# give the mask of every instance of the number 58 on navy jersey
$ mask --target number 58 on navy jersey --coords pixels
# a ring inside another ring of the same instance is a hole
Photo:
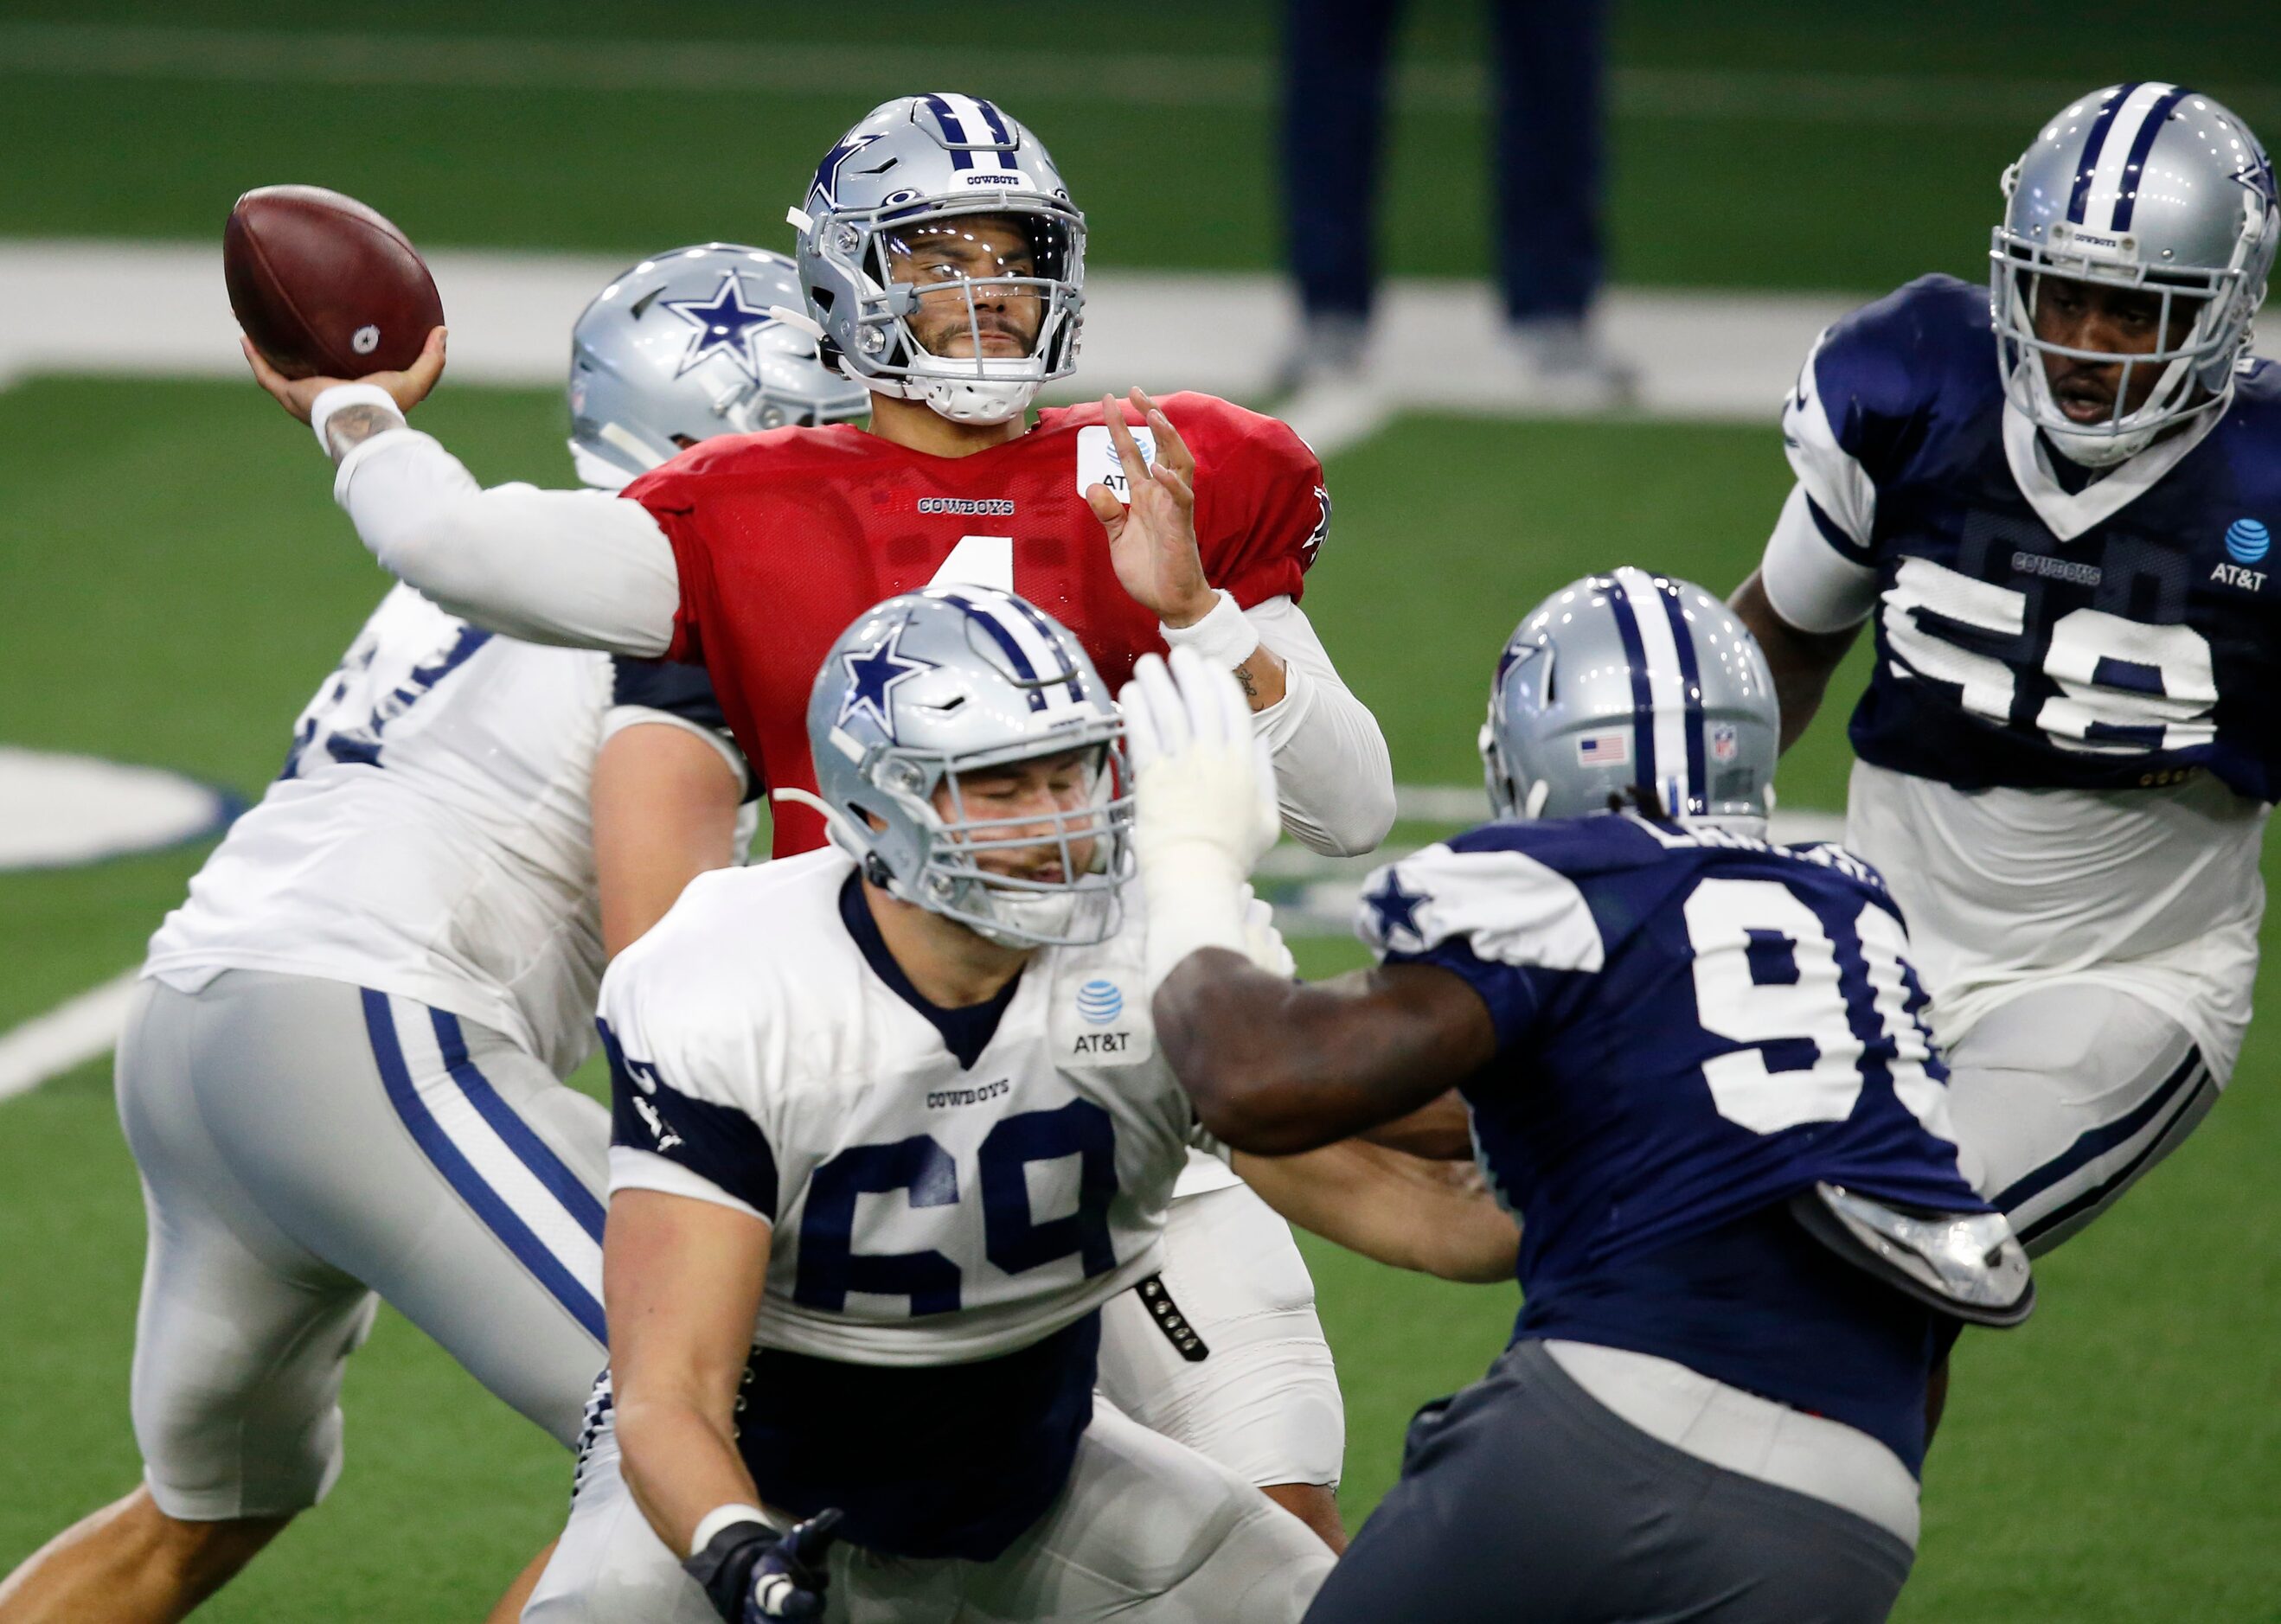
[[[1862,760],[1962,788],[2128,788],[2165,784],[2201,766],[2246,797],[2270,802],[2281,783],[2281,708],[2274,705],[2277,635],[2281,635],[2281,562],[2268,552],[2281,521],[2281,367],[2253,361],[2237,374],[2232,402],[2093,481],[2056,461],[2028,418],[2005,406],[1985,287],[1928,276],[1846,319],[1823,334],[1784,412],[1785,438],[1816,527],[1838,556],[1875,581],[1876,667],[1851,726]]]

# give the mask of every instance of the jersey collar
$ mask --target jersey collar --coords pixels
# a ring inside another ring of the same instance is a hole
[[[994,1035],[1002,1017],[1018,991],[1023,979],[1019,971],[1000,993],[984,1004],[949,1009],[930,1002],[917,990],[888,949],[864,897],[860,872],[849,874],[839,892],[839,904],[841,919],[873,972],[902,1000],[936,1028],[945,1044],[964,1070],[970,1070]]]
[[[2007,460],[2018,489],[2060,542],[2069,542],[2112,516],[2161,479],[2200,444],[2231,407],[2230,400],[2218,409],[2203,412],[2192,426],[2153,445],[2072,495],[2054,478],[2033,419],[2007,402],[2003,408],[2002,435]]]

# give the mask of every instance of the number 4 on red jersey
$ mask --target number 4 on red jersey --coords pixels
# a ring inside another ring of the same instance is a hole
[[[772,788],[815,789],[805,728],[805,708],[818,665],[839,632],[880,599],[946,579],[1007,586],[1062,621],[1079,638],[1113,690],[1141,653],[1163,649],[1156,617],[1128,596],[1111,566],[1105,534],[1082,496],[1091,483],[1124,484],[1099,404],[1040,412],[1037,425],[1017,440],[961,458],[914,452],[855,427],[792,428],[709,441],[627,488],[659,520],[675,548],[682,598],[669,658],[706,665],[738,741]],[[1205,577],[1248,608],[1279,596],[1296,599],[1327,529],[1329,505],[1318,458],[1285,424],[1205,395],[1177,394],[1159,403],[1197,460],[1195,525]],[[823,843],[822,819],[804,807],[777,804],[775,851],[779,857]]]

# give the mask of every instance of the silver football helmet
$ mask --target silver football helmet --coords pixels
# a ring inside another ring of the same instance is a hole
[[[2115,84],[2079,99],[2058,113],[2001,179],[2006,214],[1993,235],[1991,303],[2008,402],[2031,418],[2063,454],[2084,466],[2110,466],[2144,450],[2163,428],[2202,411],[2221,410],[2231,396],[2234,368],[2252,343],[2251,321],[2263,297],[2281,231],[2272,165],[2254,135],[2237,116],[2211,98],[2166,82]],[[2145,289],[2161,296],[2158,348],[2126,359],[2114,409],[2105,423],[2077,424],[2059,408],[2042,363],[2046,356],[2112,362],[2112,354],[2065,348],[2035,336],[2036,298],[2047,276]],[[2126,412],[2132,379],[2146,368],[2161,369],[2143,405]],[[2192,312],[2192,325],[2179,343],[2169,341],[2173,315]]]
[[[1122,922],[1120,891],[1133,870],[1130,837],[1133,806],[1122,751],[1124,720],[1088,657],[1065,627],[1016,596],[990,587],[938,586],[889,599],[866,612],[839,638],[822,665],[810,699],[807,724],[821,797],[779,790],[824,812],[831,840],[891,895],[963,923],[988,939],[1009,946],[1081,945],[1105,940]],[[981,769],[1080,750],[1081,802],[1061,812],[996,816],[967,800],[966,780]],[[1040,853],[1039,875],[995,872],[983,858],[1026,852]]]
[[[1479,743],[1492,807],[1499,818],[1571,817],[1614,811],[1651,789],[1668,817],[1762,824],[1773,806],[1772,781],[1779,743],[1779,711],[1767,661],[1754,638],[1721,601],[1695,584],[1623,566],[1561,588],[1524,617],[1500,657]]]
[[[711,242],[650,256],[618,276],[591,303],[574,327],[568,389],[574,455],[590,484],[622,483],[678,455],[684,444],[727,433],[847,420],[868,414],[870,395],[820,363],[812,336],[769,314],[772,306],[800,304],[796,268],[784,255],[741,245]]]
[[[787,214],[798,233],[797,260],[808,312],[836,364],[877,393],[924,401],[954,421],[1001,423],[1023,412],[1044,382],[1067,375],[1075,366],[1082,307],[1084,223],[1048,152],[1025,127],[986,100],[946,92],[890,100],[857,122],[822,159],[804,204]],[[949,328],[942,349],[965,343],[963,354],[930,350],[912,327],[924,297],[927,310],[963,309],[964,329]],[[986,354],[986,332],[1027,339],[1026,354]],[[1014,332],[1008,307],[1034,305],[1040,317],[1034,336]]]

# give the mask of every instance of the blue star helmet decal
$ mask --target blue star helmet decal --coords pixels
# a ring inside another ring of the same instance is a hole
[[[661,306],[697,329],[674,375],[682,376],[715,354],[728,357],[755,386],[762,382],[752,336],[775,321],[765,307],[755,309],[746,304],[742,281],[734,271],[724,273],[721,284],[709,299],[664,301]]]
[[[1381,936],[1390,938],[1396,929],[1406,931],[1413,937],[1422,939],[1414,917],[1418,907],[1428,900],[1427,895],[1409,893],[1403,889],[1397,869],[1388,866],[1380,889],[1366,895],[1364,899],[1377,915]]]
[[[922,673],[937,668],[936,663],[900,654],[898,643],[909,622],[902,620],[870,648],[844,653],[840,658],[849,683],[834,723],[843,728],[858,714],[868,712],[891,743],[897,741],[892,711],[892,693],[897,685]]]
[[[839,170],[847,160],[873,143],[884,138],[885,131],[853,135],[836,144],[824,156],[819,164],[811,185],[810,200],[812,204],[819,202],[823,209],[836,207],[836,190]]]

